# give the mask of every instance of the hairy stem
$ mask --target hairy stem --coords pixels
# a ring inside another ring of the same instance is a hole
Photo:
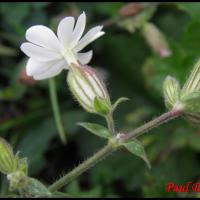
[[[176,109],[174,109],[170,111],[165,113],[154,119],[148,122],[132,131],[127,134],[122,138],[122,142],[125,142],[133,138],[135,138],[150,130],[151,129],[156,127],[164,123],[181,115],[182,115],[182,110]]]
[[[64,145],[65,143],[66,145],[66,136],[63,125],[60,112],[58,104],[58,102],[56,90],[56,86],[55,82],[53,78],[49,79],[49,92],[52,106],[54,117],[56,124],[57,128],[60,138]]]
[[[106,120],[108,128],[113,135],[115,135],[115,129],[114,124],[113,115],[114,114],[110,113],[106,116]]]
[[[85,172],[88,169],[92,167],[98,162],[104,158],[109,154],[113,152],[115,149],[115,145],[112,144],[114,143],[109,142],[106,146],[99,151],[91,157],[75,168],[64,176],[49,187],[49,189],[52,193],[53,192],[59,189],[73,180],[81,174]]]
[[[131,139],[139,136],[143,134],[151,129],[156,127],[164,123],[181,115],[182,115],[182,111],[177,109],[172,109],[174,110],[169,111],[143,125],[127,134],[118,140],[117,140],[115,136],[112,139],[108,144],[94,155],[88,159],[68,173],[63,177],[54,183],[49,187],[49,190],[53,192],[59,189],[70,182],[76,178],[84,172],[93,166],[98,162],[114,151],[120,148],[121,147],[120,143],[126,142]]]

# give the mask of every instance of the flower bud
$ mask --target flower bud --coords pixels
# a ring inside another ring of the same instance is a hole
[[[165,101],[166,107],[169,109],[173,108],[174,105],[179,101],[180,91],[180,86],[178,81],[174,78],[170,76],[167,76],[167,77],[164,82],[163,85],[163,90]]]
[[[188,93],[200,91],[200,58],[195,65],[189,77],[183,87],[182,91],[182,95],[188,94]]]
[[[101,78],[94,69],[88,66],[78,65],[73,65],[71,70],[69,71],[67,79],[68,84],[71,91],[75,97],[84,109],[89,112],[93,113],[97,113],[102,115],[106,115],[109,111],[109,109],[111,105],[110,99],[106,88],[102,79]]]
[[[169,48],[168,44],[164,35],[163,34],[154,24],[148,22],[143,25],[142,32],[146,40],[149,45],[153,50],[156,53],[161,57],[167,57],[171,54],[171,50]]]
[[[194,124],[200,124],[200,58],[195,65],[189,77],[184,85],[182,90],[181,93],[181,99],[185,106],[184,111],[185,109],[185,118],[187,119]]]
[[[0,138],[0,172],[6,175],[8,175],[17,172],[17,171],[23,173],[25,176],[27,173],[28,166],[27,162],[27,159],[25,158],[19,158],[19,153],[16,153],[16,155],[14,155],[12,148],[3,138]]]
[[[188,79],[184,85],[182,89],[180,89],[180,87],[178,83],[174,78],[169,77],[168,76],[164,82],[163,87],[163,89],[165,98],[166,108],[171,109],[177,106],[182,109],[183,113],[184,113],[184,117],[190,121],[195,124],[200,124],[200,60],[199,60],[194,67]]]
[[[13,153],[12,147],[2,138],[0,138],[0,171],[5,174],[8,174],[14,171],[16,167],[15,157]]]

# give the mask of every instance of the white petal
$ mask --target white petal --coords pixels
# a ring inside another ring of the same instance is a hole
[[[62,69],[63,68],[52,68],[46,72],[42,74],[35,75],[32,77],[36,80],[41,80],[51,78],[55,76],[56,76],[61,73]]]
[[[58,63],[64,67],[62,68],[68,68],[67,64],[65,60],[59,60],[46,62],[42,62],[34,60],[35,59],[30,58],[27,63],[26,67],[26,71],[28,76],[32,76],[36,74],[42,73],[46,71],[50,68],[57,65],[57,63]]]
[[[72,36],[74,25],[75,20],[74,17],[64,17],[66,18],[62,19],[58,26],[57,33],[59,39],[64,46],[68,46],[69,48],[69,43]]]
[[[34,74],[33,77],[36,80],[40,80],[49,78],[53,77],[57,75],[65,68],[66,68],[66,67],[65,63],[66,64],[64,60],[59,60],[61,61],[54,62],[50,62],[46,63],[46,67],[45,65],[46,70],[42,72]]]
[[[76,25],[74,29],[72,37],[70,43],[70,47],[72,48],[77,44],[81,37],[84,31],[86,23],[86,16],[84,11],[79,17],[77,20]]]
[[[59,59],[62,57],[61,54],[59,54],[53,51],[47,50],[46,48],[40,47],[31,43],[26,42],[28,43],[23,43],[20,48],[21,48],[22,51],[28,56],[39,61],[48,61],[52,60]]]
[[[93,54],[92,50],[90,51],[89,51],[85,53],[78,53],[77,55],[78,59],[80,62],[80,63],[84,65],[89,63],[91,59]]]
[[[35,60],[31,58],[30,57],[26,65],[26,72],[28,76],[32,76],[36,73],[39,73],[45,71],[47,67],[46,64],[48,62],[40,62]]]
[[[60,49],[60,43],[53,31],[47,27],[42,25],[37,25],[29,28],[26,32],[26,39],[32,43],[36,44],[40,46],[59,51]]]
[[[95,27],[89,30],[86,34],[78,43],[75,47],[74,50],[78,52],[79,51],[81,50],[90,43],[94,41],[96,39],[105,34],[103,31],[100,30],[104,27],[102,26],[98,26],[96,27]]]

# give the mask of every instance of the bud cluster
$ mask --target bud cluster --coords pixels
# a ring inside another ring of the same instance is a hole
[[[188,79],[184,85],[181,89],[178,81],[174,78],[170,76],[168,76],[165,80],[163,84],[163,90],[165,101],[166,107],[169,109],[177,108],[177,107],[181,108],[184,112],[184,116],[190,121],[195,124],[199,124],[200,120],[200,60],[199,60],[194,67]]]
[[[12,148],[3,138],[0,138],[0,172],[6,175],[7,175],[7,179],[9,180],[11,190],[17,189],[23,187],[26,182],[27,169],[28,167],[26,158],[19,158],[19,154],[14,155]]]

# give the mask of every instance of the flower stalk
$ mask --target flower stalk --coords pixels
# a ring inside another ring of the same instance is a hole
[[[132,131],[127,134],[123,137],[122,136],[121,142],[126,142],[131,139],[138,137],[152,129],[157,127],[162,124],[168,122],[168,121],[173,119],[182,115],[183,113],[182,109],[176,108],[175,108],[170,111],[165,113],[158,117],[148,122]]]
[[[56,91],[56,87],[55,82],[53,78],[52,78],[50,79],[49,80],[49,91],[52,107],[55,121],[58,132],[61,140],[63,144],[66,144],[67,140],[66,137],[66,133],[65,133],[62,121],[60,112],[58,104],[57,94]]]
[[[91,157],[82,163],[77,167],[75,168],[64,176],[49,187],[49,190],[52,192],[56,191],[73,180],[77,177],[83,173],[88,169],[92,167],[98,162],[110,154],[115,150],[115,146],[113,143],[109,142],[106,146],[99,151]]]
[[[110,113],[108,113],[106,117],[105,117],[109,131],[114,135],[115,135],[115,130],[113,116],[111,115],[113,115],[111,111]]]
[[[158,117],[152,120],[127,134],[121,134],[120,133],[121,137],[114,136],[116,137],[111,138],[107,145],[104,147],[94,155],[82,163],[57,181],[50,186],[49,189],[52,192],[56,191],[63,187],[63,186],[67,184],[92,167],[97,163],[116,150],[120,149],[121,148],[121,144],[141,135],[150,130],[157,127],[158,126],[175,118],[182,115],[182,110],[177,108],[175,108],[170,111],[165,113]]]

